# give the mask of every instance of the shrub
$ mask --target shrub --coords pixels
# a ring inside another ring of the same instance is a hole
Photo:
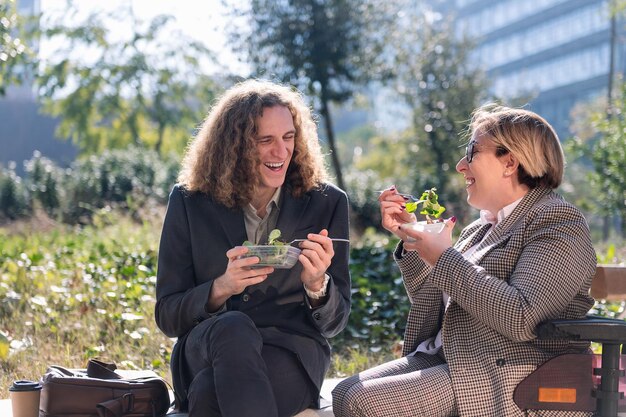
[[[40,207],[50,216],[70,224],[88,224],[99,209],[115,207],[129,210],[133,214],[151,203],[164,204],[171,188],[175,182],[178,169],[178,160],[174,156],[162,157],[154,151],[133,147],[121,150],[112,150],[77,160],[67,169],[62,169],[36,151],[30,160],[24,162],[25,172],[24,178],[19,177],[13,168],[0,170],[0,220],[10,220],[31,215],[34,207]]]
[[[63,184],[65,175],[64,170],[58,167],[50,160],[44,157],[36,150],[31,159],[24,162],[28,188],[33,201],[39,203],[44,210],[50,215],[53,215],[59,211],[63,193]]]
[[[12,220],[29,215],[31,212],[31,205],[27,190],[23,183],[22,179],[16,174],[13,165],[6,169],[0,166],[0,220]]]
[[[379,237],[376,242],[366,236],[364,243],[351,249],[350,267],[352,282],[352,308],[348,325],[345,331],[330,341],[336,350],[354,349],[364,345],[373,352],[390,350],[393,344],[402,338],[410,305],[399,270],[392,257],[397,241]]]

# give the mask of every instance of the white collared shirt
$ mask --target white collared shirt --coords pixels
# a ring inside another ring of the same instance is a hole
[[[270,200],[266,206],[266,214],[264,218],[259,217],[255,208],[250,203],[243,208],[247,239],[254,244],[263,244],[268,242],[261,242],[262,239],[267,240],[269,232],[276,227],[278,217],[280,196],[281,196],[281,187],[278,187]]]

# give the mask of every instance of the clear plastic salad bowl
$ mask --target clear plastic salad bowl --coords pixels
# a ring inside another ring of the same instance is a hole
[[[408,223],[407,226],[416,231],[422,232],[437,233],[441,232],[445,226],[445,222],[435,222],[430,224],[425,221],[420,221],[418,222]]]
[[[254,264],[254,267],[269,266],[279,269],[290,269],[295,265],[301,252],[300,248],[288,245],[256,245],[252,246],[246,246],[249,251],[241,257],[250,257],[254,256],[259,257],[260,261],[258,264]]]
[[[405,224],[410,228],[416,231],[422,232],[435,233],[440,233],[445,226],[444,222],[427,223],[426,221],[421,221]],[[407,238],[407,242],[412,242],[416,240],[409,236]]]

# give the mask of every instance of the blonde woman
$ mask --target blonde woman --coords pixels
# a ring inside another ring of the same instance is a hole
[[[174,385],[183,410],[188,409],[191,416],[290,416],[318,403],[319,391],[330,362],[330,350],[326,339],[337,334],[345,327],[350,309],[349,249],[347,244],[334,245],[329,237],[348,239],[348,201],[345,193],[327,182],[315,125],[309,110],[298,93],[284,86],[265,81],[249,80],[229,89],[211,110],[185,155],[179,181],[171,192],[160,244],[157,279],[156,322],[165,335],[178,338],[171,357]],[[247,240],[261,245],[267,242],[269,232],[276,228],[280,230],[285,241],[304,237],[298,263],[290,270],[255,267],[258,257],[240,258],[249,250],[241,244]]]
[[[596,259],[586,222],[581,212],[554,192],[563,178],[564,160],[558,137],[547,121],[533,112],[505,107],[489,106],[476,110],[470,123],[470,138],[465,154],[455,168],[464,177],[469,205],[480,210],[480,218],[461,231],[458,241],[453,245],[451,235],[455,222],[453,217],[440,234],[421,233],[402,226],[414,218],[404,208],[405,201],[393,187],[385,191],[379,197],[383,226],[401,239],[394,256],[402,274],[411,305],[405,334],[402,358],[366,371],[342,381],[333,392],[333,410],[337,417],[358,416],[511,416],[535,415],[519,409],[513,401],[513,392],[517,384],[547,359],[566,352],[586,352],[589,343],[538,340],[534,332],[537,324],[550,319],[578,319],[584,317],[594,303],[588,292],[595,269]],[[564,415],[559,411],[543,411],[542,416]],[[571,412],[568,416],[589,415]]]

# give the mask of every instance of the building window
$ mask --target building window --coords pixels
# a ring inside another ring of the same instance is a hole
[[[493,91],[496,96],[508,98],[545,91],[562,86],[593,78],[608,73],[609,65],[609,44],[598,47],[589,48],[530,67],[521,69],[499,76],[494,83]]]
[[[488,70],[517,60],[564,44],[608,29],[610,24],[604,4],[597,4],[579,9],[562,17],[515,33],[509,36],[484,44],[476,50],[476,57],[490,56],[489,60],[483,61],[484,67]]]
[[[495,30],[509,25],[514,22],[522,20],[531,15],[537,14],[546,9],[558,4],[565,2],[569,0],[508,0],[496,4],[492,7],[485,8],[480,11],[465,18],[460,18],[458,22],[460,33],[475,38],[482,36]]]

